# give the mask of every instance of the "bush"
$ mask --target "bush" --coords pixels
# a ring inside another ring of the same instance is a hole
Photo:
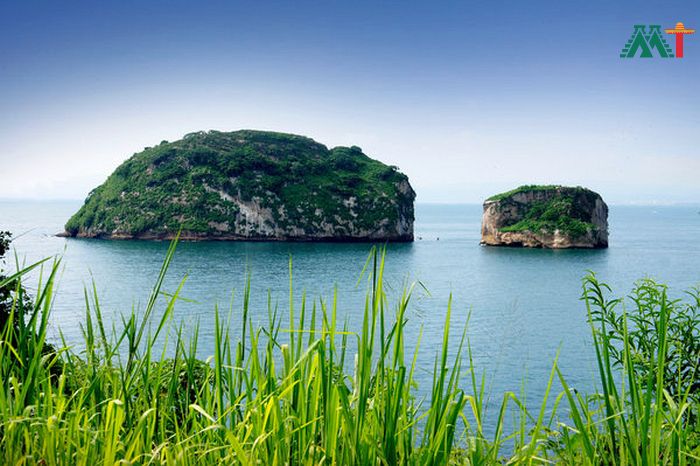
[[[0,231],[0,283],[6,283],[0,287],[0,330],[5,329],[9,321],[11,321],[11,327],[16,331],[20,325],[20,320],[24,318],[24,310],[31,308],[31,300],[23,287],[18,284],[17,280],[13,280],[4,274],[2,267],[5,255],[9,249],[12,236],[10,232],[6,231]],[[16,305],[18,301],[20,305]]]
[[[696,411],[700,404],[700,289],[696,288],[686,291],[687,301],[669,298],[667,287],[647,278],[637,283],[630,296],[634,305],[631,310],[621,309],[623,303],[619,298],[602,303],[592,309],[592,319],[600,329],[605,329],[610,355],[615,366],[632,370],[638,380],[663,380],[663,389],[677,404],[686,399],[692,400],[691,407]],[[700,413],[693,412],[688,413],[695,417]],[[659,361],[664,361],[664,365],[659,365]],[[599,290],[592,289],[598,295]]]

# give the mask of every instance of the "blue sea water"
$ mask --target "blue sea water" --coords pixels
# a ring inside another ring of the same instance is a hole
[[[521,392],[538,404],[558,351],[559,365],[571,385],[590,392],[595,386],[594,356],[584,304],[580,301],[582,277],[590,270],[612,286],[617,296],[625,296],[637,279],[650,277],[670,285],[672,295],[681,296],[683,290],[700,284],[700,208],[689,206],[610,206],[610,248],[603,250],[549,250],[481,247],[479,243],[481,209],[479,205],[418,205],[416,209],[416,238],[423,238],[411,244],[389,244],[385,274],[391,302],[406,284],[419,281],[409,308],[406,344],[411,354],[423,329],[418,364],[419,394],[427,392],[435,356],[441,345],[447,307],[451,296],[453,353],[469,316],[467,333],[477,373],[486,372],[487,392],[496,401],[507,391]],[[268,292],[283,314],[287,313],[289,297],[289,261],[292,257],[296,306],[303,290],[310,304],[323,296],[328,302],[337,288],[339,321],[347,320],[350,330],[360,331],[367,281],[358,281],[371,246],[367,244],[205,242],[180,244],[166,281],[166,291],[173,291],[185,275],[187,279],[182,295],[190,301],[178,303],[173,320],[190,328],[198,319],[200,326],[200,351],[203,357],[210,355],[213,343],[214,305],[228,311],[233,293],[233,310],[240,313],[246,272],[252,276],[251,315],[255,323],[267,323]],[[85,305],[83,289],[95,282],[105,317],[119,325],[119,315],[145,303],[169,244],[161,242],[116,241],[66,239],[53,236],[80,205],[77,201],[0,201],[0,230],[10,230],[19,238],[13,243],[20,259],[28,263],[53,255],[62,256],[62,268],[51,323],[54,339],[61,330],[67,342],[79,350]],[[164,299],[157,310],[163,311]]]

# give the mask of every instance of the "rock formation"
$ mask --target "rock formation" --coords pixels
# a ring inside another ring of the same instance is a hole
[[[484,202],[481,232],[481,244],[492,246],[538,247],[543,248],[608,248],[608,208],[600,195],[590,190],[580,187],[546,186],[522,186],[514,190],[493,196]]]
[[[415,194],[406,176],[393,167],[369,158],[357,146],[328,148],[308,138],[289,134],[245,130],[227,133],[214,131],[193,133],[174,143],[164,141],[133,156],[125,162],[100,186],[90,193],[81,209],[67,222],[65,236],[114,239],[172,239],[181,229],[181,238],[188,240],[389,241],[413,241],[413,231]]]

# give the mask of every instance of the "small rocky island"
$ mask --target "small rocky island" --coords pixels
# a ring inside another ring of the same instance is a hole
[[[175,142],[163,142],[134,155],[117,168],[103,184],[92,191],[79,211],[67,222],[63,236],[88,238],[168,240],[181,231],[181,238],[188,240],[324,241],[413,241],[414,205],[415,194],[406,176],[395,167],[386,165],[365,155],[359,147],[336,147],[331,149],[306,137],[283,133],[244,130],[233,132],[194,132]]]
[[[545,248],[608,248],[608,208],[599,194],[581,187],[576,187],[529,185],[490,197],[484,202],[481,232],[481,244],[492,246],[503,246]]]

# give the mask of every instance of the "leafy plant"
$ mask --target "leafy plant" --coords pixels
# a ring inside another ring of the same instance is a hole
[[[593,308],[591,316],[596,324],[606,329],[610,356],[616,367],[623,367],[628,363],[628,369],[634,372],[639,379],[658,378],[663,381],[663,390],[677,403],[684,399],[691,399],[694,410],[700,407],[700,335],[700,291],[696,288],[687,291],[688,302],[679,298],[673,299],[669,296],[667,287],[657,283],[650,279],[644,279],[637,283],[630,296],[634,306],[629,312],[621,308],[624,301],[618,299],[609,301],[606,305]],[[657,364],[660,358],[666,362],[662,367]],[[688,413],[697,416],[697,411]],[[662,368],[663,372],[656,374]]]
[[[584,279],[583,296],[588,311],[602,392],[592,397],[584,397],[568,386],[560,372],[558,374],[568,400],[574,426],[561,430],[563,447],[559,449],[566,462],[581,464],[623,465],[696,464],[700,459],[699,425],[686,413],[698,410],[697,400],[690,397],[690,387],[669,392],[674,380],[678,383],[683,379],[672,373],[679,362],[671,349],[673,319],[673,302],[668,299],[665,287],[648,280],[641,281],[632,292],[633,307],[627,312],[617,313],[616,309],[624,303],[620,298],[609,298],[610,288],[596,279],[595,275],[590,274]],[[643,322],[649,327],[633,330],[634,322]]]
[[[5,329],[9,324],[16,332],[24,318],[23,310],[31,307],[31,302],[30,297],[17,279],[17,276],[9,277],[2,273],[2,265],[5,259],[5,255],[9,249],[12,237],[11,233],[6,231],[0,231],[0,283],[4,283],[0,287],[0,329]],[[14,304],[19,301],[22,305],[19,309]]]

